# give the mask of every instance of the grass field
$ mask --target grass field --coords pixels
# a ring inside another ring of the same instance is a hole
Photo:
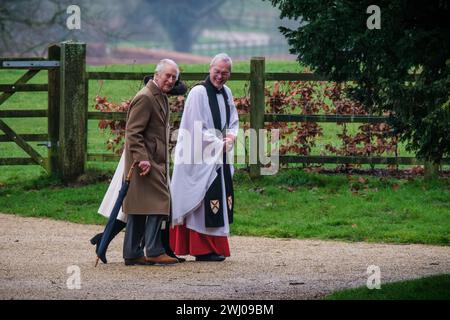
[[[373,289],[371,290],[366,287],[345,290],[331,294],[324,299],[327,300],[450,300],[450,277],[449,273],[444,275],[441,275],[412,280],[398,282],[386,284],[382,284],[380,289]]]

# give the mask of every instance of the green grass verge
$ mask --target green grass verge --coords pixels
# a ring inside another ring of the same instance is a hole
[[[251,181],[246,173],[238,172],[235,177],[235,222],[232,226],[232,234],[273,237],[332,239],[355,241],[399,243],[419,243],[443,245],[450,245],[450,180],[439,180],[428,182],[418,179],[412,181],[367,177],[367,182],[358,182],[341,175],[334,176],[304,173],[298,170],[285,170],[274,176],[267,176],[257,181]],[[17,214],[25,216],[44,217],[82,223],[103,224],[106,220],[96,213],[108,185],[104,172],[111,176],[115,166],[100,166],[90,163],[89,173],[83,178],[88,184],[80,186],[62,186],[57,182],[38,173],[24,176],[18,167],[6,167],[11,175],[7,177],[0,173],[0,212]]]
[[[382,284],[380,289],[373,289],[371,290],[366,287],[345,290],[334,293],[325,297],[325,300],[450,300],[450,275],[448,274],[442,275],[434,276],[413,280],[404,281],[386,284]]]

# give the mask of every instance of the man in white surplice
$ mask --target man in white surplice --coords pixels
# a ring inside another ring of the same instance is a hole
[[[229,185],[225,186],[226,175],[223,162],[223,150],[225,150],[228,159],[232,159],[234,142],[238,134],[239,121],[231,90],[225,84],[231,73],[232,61],[228,55],[222,53],[217,55],[212,59],[209,71],[209,76],[203,84],[193,87],[188,96],[185,104],[174,156],[174,168],[170,185],[172,200],[172,227],[170,235],[170,244],[175,253],[179,255],[190,255],[195,256],[197,261],[222,261],[230,255],[227,236],[230,232],[228,213],[231,197],[226,195]],[[221,176],[221,188],[222,194],[221,205],[223,212],[223,222],[221,227],[208,227],[205,223],[205,195],[217,176]],[[214,109],[209,105],[213,105],[212,98],[220,112],[220,121],[217,114],[213,117]],[[228,173],[228,177],[232,177],[234,167],[230,164]],[[222,133],[214,131],[217,126],[219,120]]]

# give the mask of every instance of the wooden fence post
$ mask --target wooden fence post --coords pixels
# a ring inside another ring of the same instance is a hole
[[[48,110],[47,114],[48,120],[48,140],[49,144],[48,153],[48,172],[54,177],[60,177],[59,158],[58,154],[59,150],[58,146],[59,142],[59,124],[60,114],[59,110],[60,104],[60,70],[58,68],[48,70]],[[48,47],[48,60],[60,61],[60,57],[61,49],[59,45],[52,45]]]
[[[60,76],[60,110],[59,133],[59,160],[60,176],[63,181],[72,180],[84,173],[86,160],[87,146],[87,103],[88,95],[86,91],[86,44],[69,41],[61,43]]]
[[[250,65],[250,130],[251,128],[250,137],[250,155],[249,159],[250,163],[250,177],[255,178],[259,177],[261,166],[259,153],[260,147],[258,139],[260,129],[264,128],[265,98],[264,92],[265,86],[265,57],[252,57]]]

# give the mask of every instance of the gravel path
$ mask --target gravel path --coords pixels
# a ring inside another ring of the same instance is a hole
[[[92,235],[102,230],[102,226],[84,225],[46,219],[27,218],[6,214],[0,214],[0,299],[259,299],[317,299],[329,293],[340,289],[365,285],[368,277],[367,268],[371,265],[380,266],[381,284],[389,282],[450,272],[450,248],[441,246],[350,243],[330,241],[282,239],[232,236],[230,242],[232,256],[222,263],[196,262],[190,256],[186,263],[169,266],[151,266],[125,267],[121,256],[122,232],[111,244],[108,254],[109,263],[94,268],[94,248],[88,241]],[[67,282],[73,271],[67,272],[69,266],[79,266],[81,282],[81,289],[68,289]]]

